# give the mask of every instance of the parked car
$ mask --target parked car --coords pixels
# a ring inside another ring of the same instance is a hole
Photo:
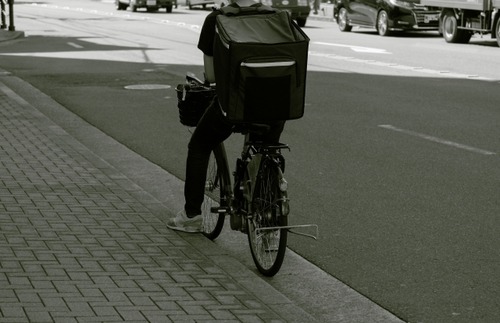
[[[202,6],[203,9],[206,9],[207,5],[211,5],[212,7],[215,3],[214,0],[186,0],[186,5],[190,8],[188,9],[192,9],[193,6]]]
[[[300,27],[304,27],[305,25],[311,9],[310,4],[310,0],[260,0],[260,2],[266,5],[282,10],[288,11],[290,14],[292,19],[294,19]],[[230,3],[228,0],[214,0],[217,7],[222,7]],[[254,1],[259,2],[259,0]]]
[[[135,12],[139,8],[145,8],[149,12],[156,11],[161,8],[165,8],[167,13],[171,13],[174,5],[177,7],[177,0],[115,0],[116,10],[126,10],[129,6],[131,11]]]
[[[419,0],[336,0],[334,4],[334,17],[341,31],[351,31],[353,26],[359,26],[371,28],[375,28],[381,36],[387,36],[393,31],[422,30],[438,30],[439,26],[439,11],[427,7],[420,4]]]

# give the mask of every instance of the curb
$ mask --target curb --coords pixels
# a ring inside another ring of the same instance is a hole
[[[24,31],[9,31],[4,29],[0,29],[0,42],[5,41],[7,41],[25,37],[25,35]]]

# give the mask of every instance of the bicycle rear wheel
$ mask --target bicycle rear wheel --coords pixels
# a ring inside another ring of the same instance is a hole
[[[279,270],[283,262],[287,244],[287,229],[281,229],[276,227],[282,226],[286,226],[288,222],[286,215],[282,215],[281,203],[286,197],[286,192],[282,192],[279,187],[280,177],[279,167],[277,163],[270,158],[263,158],[256,181],[252,201],[253,215],[247,219],[248,231],[248,238],[253,259],[259,271],[266,276],[274,276]]]
[[[225,216],[225,212],[221,211],[225,209],[227,200],[225,193],[229,187],[226,158],[224,147],[220,146],[211,153],[207,173],[205,188],[205,195],[202,207],[203,223],[203,234],[208,238],[212,240],[216,239],[220,234],[224,224]]]

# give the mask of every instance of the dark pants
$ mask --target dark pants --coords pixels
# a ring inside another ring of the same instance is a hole
[[[188,146],[188,153],[186,167],[186,180],[184,189],[185,203],[185,210],[188,217],[192,217],[201,214],[201,208],[204,198],[205,185],[208,165],[211,153],[214,148],[230,136],[233,131],[233,124],[227,121],[224,117],[217,101],[214,101],[204,114],[197,126],[192,136]],[[284,122],[280,121],[272,124],[269,132],[263,135],[252,135],[250,139],[260,141],[271,143],[277,143],[284,128]]]

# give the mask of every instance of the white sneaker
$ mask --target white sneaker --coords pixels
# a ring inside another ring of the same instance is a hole
[[[186,232],[193,233],[202,232],[202,225],[203,219],[201,215],[198,215],[192,218],[188,218],[184,210],[181,210],[174,218],[170,218],[167,222],[167,227],[171,229]]]

